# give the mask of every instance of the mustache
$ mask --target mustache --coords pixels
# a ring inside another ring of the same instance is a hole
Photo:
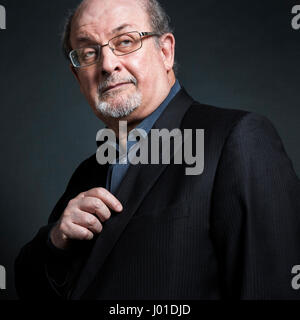
[[[110,75],[107,79],[100,83],[98,87],[98,92],[100,96],[103,92],[103,91],[107,89],[108,87],[113,86],[119,83],[132,83],[135,85],[137,85],[137,79],[133,76],[131,75],[127,77],[122,77],[114,75]]]

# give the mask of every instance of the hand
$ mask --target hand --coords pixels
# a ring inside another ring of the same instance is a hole
[[[101,232],[103,227],[101,222],[108,220],[111,216],[110,208],[117,212],[121,212],[123,208],[121,204],[117,198],[113,196],[110,192],[103,188],[95,188],[85,192],[81,193],[75,198],[69,201],[67,206],[57,224],[51,229],[50,238],[54,246],[60,249],[66,249],[69,247],[73,240],[89,240],[93,239],[94,235]]]

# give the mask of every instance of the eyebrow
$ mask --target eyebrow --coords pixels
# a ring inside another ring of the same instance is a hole
[[[81,36],[77,38],[76,41],[77,42],[81,43],[84,42],[96,42],[95,40],[87,36]]]
[[[96,40],[92,38],[87,35],[83,35],[76,38],[76,42],[80,43],[84,43],[89,42],[97,43],[97,41]],[[128,27],[134,27],[131,24],[125,23],[113,29],[109,34],[113,36],[115,34],[119,32]]]
[[[111,31],[110,34],[114,34],[118,32],[119,32],[127,27],[132,27],[132,25],[127,23],[125,23],[121,25]]]

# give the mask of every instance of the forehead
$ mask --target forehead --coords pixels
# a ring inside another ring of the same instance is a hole
[[[78,10],[73,18],[71,32],[71,40],[75,41],[81,37],[84,37],[90,35],[98,40],[113,36],[122,30],[150,31],[148,17],[144,9],[137,0],[92,0],[88,1],[84,1],[83,5]]]

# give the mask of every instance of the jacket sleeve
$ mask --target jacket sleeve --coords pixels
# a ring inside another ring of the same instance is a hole
[[[300,182],[284,149],[281,141],[270,121],[263,117],[249,112],[233,128],[225,143],[216,173],[212,199],[211,234],[215,247],[218,259],[220,274],[220,282],[224,298],[249,299],[300,299],[300,292],[293,289],[291,284],[293,276],[291,272],[294,265],[300,265]]]
[[[71,262],[71,258],[65,252],[60,254],[58,250],[55,253],[47,244],[48,235],[53,225],[49,224],[49,225],[42,227],[32,241],[31,241],[22,248],[15,262],[15,283],[17,292],[20,299],[64,299],[64,290],[67,283],[68,272],[68,268]]]
[[[34,238],[22,248],[18,256],[15,261],[15,282],[16,288],[19,298],[24,299],[66,299],[82,262],[82,252],[86,251],[83,244],[78,242],[74,245],[74,249],[68,250],[61,250],[54,247],[51,243],[49,237],[49,233],[60,217],[67,205],[69,201],[80,193],[84,187],[81,180],[84,175],[84,169],[85,163],[83,162],[77,169],[72,176],[64,193],[57,203],[52,212],[46,226],[42,227]]]

